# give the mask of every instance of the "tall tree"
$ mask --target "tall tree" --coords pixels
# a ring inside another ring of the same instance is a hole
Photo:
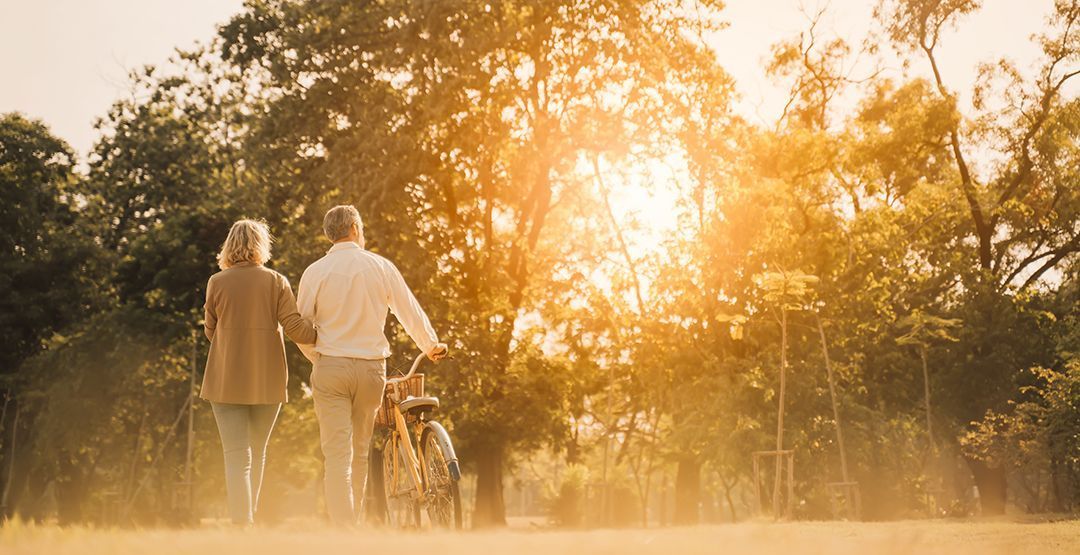
[[[45,125],[16,113],[0,115],[0,254],[0,286],[3,292],[0,302],[0,324],[6,332],[8,346],[0,356],[0,374],[10,377],[25,358],[41,351],[45,339],[79,317],[92,302],[82,295],[93,276],[94,259],[87,231],[90,224],[78,216],[78,205],[84,194],[74,171],[75,159],[69,145],[51,134]]]
[[[93,221],[80,216],[79,205],[85,199],[80,178],[74,171],[75,159],[70,147],[51,133],[45,125],[16,113],[0,114],[0,292],[0,320],[7,346],[0,355],[0,394],[3,400],[3,415],[0,420],[4,435],[0,442],[3,447],[3,492],[0,501],[0,516],[10,516],[18,501],[29,468],[19,446],[27,444],[27,434],[35,423],[26,373],[20,370],[27,359],[42,352],[53,335],[64,330],[99,305],[99,298],[91,293],[100,273],[99,254],[92,240]]]
[[[541,440],[536,422],[565,421],[555,410],[526,411],[529,385],[545,377],[522,375],[531,348],[522,340],[520,318],[538,303],[533,292],[552,274],[556,261],[569,255],[560,229],[582,213],[575,211],[591,179],[577,170],[578,157],[596,142],[596,129],[622,129],[633,125],[624,106],[643,106],[653,101],[669,80],[684,74],[678,60],[702,49],[680,33],[698,16],[670,1],[620,1],[433,4],[403,0],[378,4],[270,2],[252,6],[223,29],[227,56],[261,78],[276,97],[271,110],[302,125],[265,143],[282,145],[292,164],[299,158],[311,165],[308,199],[353,199],[384,228],[373,235],[401,238],[385,244],[392,256],[409,262],[411,281],[431,283],[427,305],[439,307],[439,325],[448,332],[462,356],[431,382],[444,389],[466,458],[478,472],[476,524],[503,524],[502,477],[509,451]],[[651,139],[642,131],[630,134],[628,148]],[[712,3],[701,2],[705,14]]]
[[[781,328],[779,381],[777,428],[776,437],[776,458],[772,504],[773,513],[778,519],[780,514],[779,502],[782,478],[782,470],[784,458],[779,454],[784,448],[784,425],[786,386],[788,367],[788,347],[789,313],[804,310],[813,285],[820,281],[817,277],[798,270],[791,271],[781,270],[762,273],[758,278],[758,284],[763,294],[762,299],[777,311],[777,322]],[[793,502],[789,498],[788,506]]]
[[[893,0],[880,3],[877,12],[900,51],[916,51],[929,64],[938,96],[950,106],[955,116],[948,119],[948,147],[956,173],[955,186],[966,202],[973,248],[968,269],[960,271],[967,292],[965,322],[975,329],[990,325],[989,318],[1018,305],[1014,294],[1026,292],[1080,251],[1080,231],[1074,223],[1080,218],[1080,195],[1075,186],[1075,124],[1077,99],[1062,95],[1064,87],[1080,74],[1075,64],[1080,61],[1080,2],[1066,0],[1056,1],[1045,32],[1037,37],[1044,58],[1033,79],[1025,79],[1019,70],[1006,61],[984,68],[980,86],[973,95],[976,118],[962,118],[956,92],[950,86],[937,60],[945,31],[981,5],[977,0]],[[976,355],[962,367],[962,373],[986,386],[968,392],[977,398],[956,404],[959,420],[969,421],[1007,401],[1013,375],[1026,364],[998,344],[988,343],[989,335],[983,334],[968,340],[961,335],[961,346]],[[1005,471],[972,461],[986,513],[1001,513],[1005,508]],[[972,162],[976,152],[1000,156],[1001,162],[982,168]],[[1000,85],[1003,95],[994,95]],[[1000,329],[1000,318],[993,327]]]
[[[929,357],[932,344],[939,341],[956,342],[957,338],[951,334],[950,330],[957,327],[961,324],[960,320],[941,318],[927,314],[917,309],[902,319],[899,325],[907,332],[896,340],[898,344],[912,346],[917,350],[922,366],[922,371],[927,439],[927,452],[932,455],[936,449],[933,432],[933,417],[931,401],[931,386],[929,370]]]

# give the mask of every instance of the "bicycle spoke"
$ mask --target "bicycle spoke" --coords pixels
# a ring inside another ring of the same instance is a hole
[[[452,480],[449,475],[445,459],[440,448],[433,435],[426,435],[423,448],[426,470],[425,478],[429,517],[433,525],[439,527],[449,527],[453,525],[454,519],[453,510],[454,512]]]
[[[401,448],[400,442],[393,437],[387,441],[383,458],[384,470],[384,484],[389,524],[394,527],[405,528],[418,526],[415,517],[417,508],[413,493],[411,479],[406,475],[408,462]]]

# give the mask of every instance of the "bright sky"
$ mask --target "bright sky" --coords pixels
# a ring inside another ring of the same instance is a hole
[[[0,112],[19,111],[48,123],[54,133],[67,141],[82,155],[88,153],[96,137],[93,121],[105,115],[112,103],[127,92],[127,72],[147,64],[164,64],[176,47],[189,48],[196,42],[209,40],[216,31],[216,24],[224,22],[242,7],[240,0],[0,0],[0,74],[4,77],[0,92]]]
[[[773,123],[787,99],[785,88],[776,86],[764,73],[771,45],[779,40],[796,36],[808,27],[808,16],[827,6],[827,12],[819,27],[821,42],[840,36],[851,42],[854,47],[876,27],[871,15],[878,0],[727,0],[723,18],[731,25],[712,39],[720,62],[736,79],[741,95],[740,110],[754,121]],[[971,101],[966,92],[976,77],[978,64],[1007,57],[1026,70],[1039,59],[1039,49],[1029,38],[1044,29],[1046,16],[1052,11],[1053,0],[983,0],[983,7],[976,13],[964,16],[959,27],[946,35],[938,49],[939,62],[944,79],[951,88],[961,92],[964,100]],[[924,58],[916,58],[909,69],[910,74],[932,77]],[[904,70],[896,59],[886,69],[886,75],[898,77]],[[866,71],[852,76],[864,78]]]
[[[112,102],[126,93],[126,72],[142,65],[164,63],[176,47],[186,48],[212,37],[216,26],[241,8],[242,0],[186,0],[182,2],[159,0],[0,0],[0,74],[6,78],[0,89],[0,112],[19,111],[43,120],[80,153],[87,154],[96,136],[92,126],[94,119],[105,114]],[[762,74],[771,43],[798,33],[807,25],[799,6],[813,12],[823,0],[729,0],[725,15],[731,26],[713,39],[721,64],[737,79],[742,96],[739,107],[746,116],[761,121],[772,121],[783,107],[784,93]],[[955,88],[964,89],[972,82],[976,63],[1005,55],[1021,63],[1030,62],[1037,53],[1027,38],[1041,28],[1053,0],[985,0],[983,11],[966,19],[962,28],[946,37],[941,54],[943,71]],[[870,27],[869,14],[877,0],[832,0],[823,31],[851,38],[862,37]],[[925,64],[916,64],[911,70],[924,73]]]

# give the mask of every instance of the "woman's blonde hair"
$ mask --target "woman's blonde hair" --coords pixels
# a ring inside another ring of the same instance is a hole
[[[219,267],[223,270],[243,262],[249,262],[262,265],[270,259],[272,239],[267,224],[263,222],[249,219],[242,219],[233,224],[217,258]]]

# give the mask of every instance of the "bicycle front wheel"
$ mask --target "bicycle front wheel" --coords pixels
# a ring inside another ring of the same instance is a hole
[[[458,481],[450,474],[446,456],[433,429],[425,428],[421,437],[421,455],[424,459],[424,472],[425,492],[427,499],[427,511],[432,527],[460,529],[462,525],[462,517],[461,500]]]

